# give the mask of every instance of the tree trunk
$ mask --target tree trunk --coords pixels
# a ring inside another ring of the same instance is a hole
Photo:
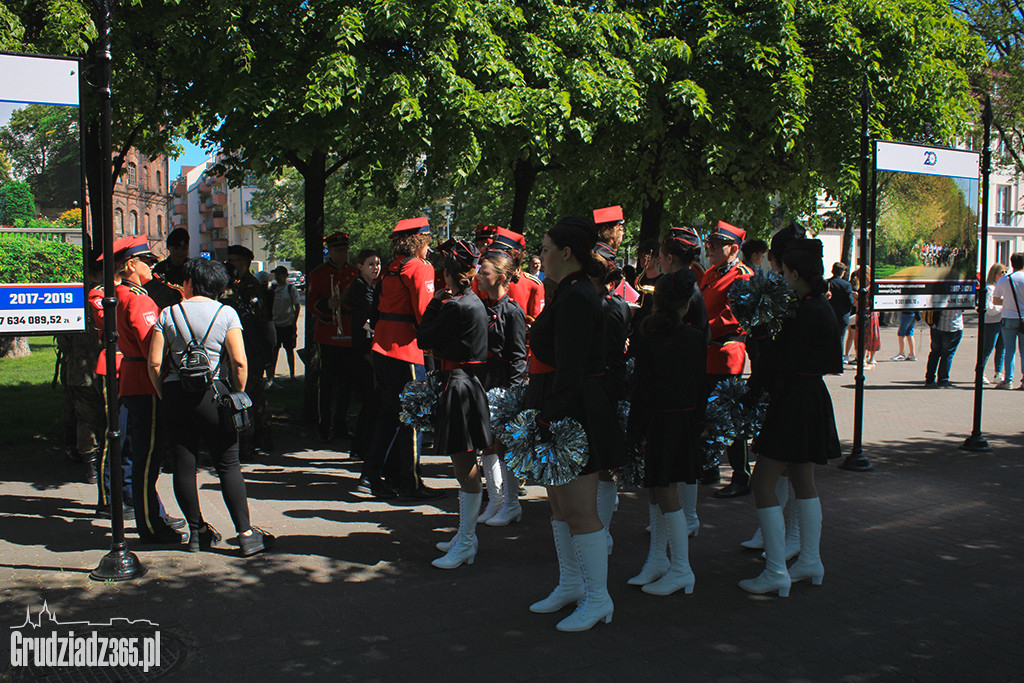
[[[508,229],[525,235],[525,220],[530,196],[540,169],[526,160],[521,160],[516,161],[513,168],[514,194],[512,213]]]
[[[657,241],[660,237],[661,229],[661,224],[664,212],[664,195],[659,191],[652,195],[647,195],[645,203],[642,208],[639,239],[641,244],[648,240],[653,240]]]
[[[326,166],[327,154],[320,150],[314,150],[298,169],[304,180],[304,225],[305,271],[307,275],[314,269],[323,263],[325,195],[327,172]],[[305,382],[304,411],[307,418],[315,418],[317,410],[317,387],[319,368],[306,363],[305,372]],[[304,326],[306,350],[312,352],[315,326],[315,316],[308,314],[308,306]]]
[[[10,359],[26,357],[31,355],[31,351],[29,345],[29,339],[26,337],[11,337],[5,336],[0,338],[0,358]]]
[[[841,212],[843,223],[843,237],[842,244],[841,261],[849,266],[849,272],[851,277],[854,270],[853,263],[854,227],[854,222],[851,218],[850,214],[846,212]]]
[[[94,259],[101,253],[103,244],[102,233],[102,211],[103,207],[102,186],[102,166],[100,162],[100,141],[99,122],[95,119],[87,122],[84,134],[84,170],[89,210],[89,233],[91,240],[91,250],[90,259]]]

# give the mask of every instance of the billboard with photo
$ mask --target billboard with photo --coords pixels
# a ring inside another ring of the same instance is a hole
[[[80,101],[79,60],[73,59],[0,53],[0,335],[29,335],[85,331],[86,300],[84,264],[88,252],[83,219],[83,170],[79,107]]]
[[[975,305],[979,219],[980,157],[976,152],[904,143],[875,141],[875,215],[873,255],[873,303],[875,310],[969,309]]]

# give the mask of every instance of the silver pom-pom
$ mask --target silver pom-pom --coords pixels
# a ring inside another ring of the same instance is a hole
[[[747,280],[736,280],[729,289],[728,296],[731,311],[743,329],[749,333],[756,327],[764,329],[772,339],[776,336],[786,318],[795,315],[797,301],[794,293],[781,275],[771,270],[758,270]]]
[[[627,431],[630,407],[630,402],[626,400],[620,400],[617,404],[617,414],[621,430],[625,434]]]
[[[424,431],[434,431],[434,411],[442,385],[435,373],[428,373],[426,380],[413,380],[407,383],[400,394],[402,409],[399,416],[401,422],[417,430]]]
[[[571,418],[556,420],[550,426],[552,437],[551,442],[536,443],[538,432],[536,425],[537,410],[530,409],[522,412],[502,428],[502,440],[509,446],[504,458],[511,472],[519,478],[538,482],[544,485],[557,486],[565,484],[577,478],[589,459],[589,451],[586,433],[579,422]]]
[[[613,471],[612,475],[619,488],[644,488],[646,439],[641,439],[628,447],[628,455],[629,459],[626,465]]]
[[[705,469],[719,464],[727,448],[744,432],[742,416],[745,411],[739,400],[746,392],[745,382],[738,377],[730,377],[718,382],[708,399],[705,416],[705,428],[706,436],[704,441],[705,461]]]
[[[520,414],[526,387],[521,385],[508,387],[495,387],[487,391],[487,395],[492,433],[507,446],[509,445],[502,440],[504,433],[504,426]]]

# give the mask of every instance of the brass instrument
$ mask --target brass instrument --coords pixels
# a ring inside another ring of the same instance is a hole
[[[637,284],[636,289],[641,295],[636,305],[638,308],[642,308],[645,302],[645,297],[648,295],[653,295],[655,288],[653,285],[641,285]]]
[[[336,333],[332,338],[336,340],[347,340],[352,337],[344,335],[342,328],[342,317],[340,305],[341,297],[340,284],[335,282],[333,273],[331,276],[331,298],[339,300],[339,308],[332,308],[332,318],[336,325]]]
[[[170,282],[162,275],[158,273],[152,273],[152,279],[159,281],[162,284],[177,291],[183,295],[184,294],[184,290],[182,285],[177,284]]]

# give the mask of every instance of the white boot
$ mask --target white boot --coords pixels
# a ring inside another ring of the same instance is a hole
[[[668,542],[671,548],[671,568],[657,581],[643,586],[642,590],[646,593],[654,595],[669,595],[681,589],[687,594],[692,594],[695,582],[695,578],[688,560],[688,544],[689,528],[683,510],[663,514],[664,522],[667,529]]]
[[[457,530],[451,539],[447,541],[441,541],[436,543],[435,546],[437,549],[443,552],[447,552],[450,548],[452,544],[456,541],[459,535],[459,531]],[[474,535],[473,539],[474,545],[478,545],[478,538]]]
[[[556,612],[569,605],[574,605],[584,598],[585,593],[581,569],[572,542],[572,537],[567,522],[559,520],[551,520],[552,529],[559,568],[559,580],[558,584],[548,597],[532,604],[529,609],[535,613],[551,613]]]
[[[766,568],[758,577],[740,581],[739,586],[748,592],[759,594],[777,591],[780,597],[788,597],[791,581],[785,562],[785,520],[780,506],[757,509],[765,545],[766,559]]]
[[[789,496],[789,478],[785,476],[780,476],[777,481],[775,488],[776,497],[778,498],[780,508],[785,509]],[[755,532],[752,538],[747,541],[741,542],[741,546],[748,549],[764,549],[764,543],[762,533],[760,527]]]
[[[488,496],[488,504],[478,517],[478,523],[484,523],[496,514],[503,503],[501,494],[503,481],[502,472],[499,463],[504,461],[495,454],[488,454],[481,457]]]
[[[801,532],[800,517],[798,503],[799,499],[793,498],[794,504],[790,508],[786,517],[786,530],[785,549],[787,561],[797,556],[801,551]]]
[[[698,487],[697,483],[692,484],[680,483],[678,486],[680,503],[687,522],[689,536],[694,537],[698,535],[700,527],[700,522],[696,511],[698,496]]]
[[[606,535],[607,554],[611,554],[613,546],[613,539],[610,533],[610,525],[617,503],[617,486],[615,482],[598,481],[597,503],[597,510],[598,516],[604,528]]]
[[[667,550],[668,539],[664,519],[659,507],[655,504],[649,504],[650,528],[651,530],[649,552],[644,564],[639,574],[629,579],[627,584],[642,586],[657,580],[668,571],[670,565]]]
[[[583,599],[572,614],[558,623],[556,627],[559,631],[575,632],[588,630],[600,621],[611,623],[614,606],[607,589],[608,554],[605,530],[584,534],[579,534],[572,537],[583,578],[585,594]]]
[[[482,493],[469,493],[459,490],[459,529],[457,535],[445,555],[432,561],[433,566],[444,569],[453,569],[464,563],[473,564],[477,550],[477,546],[475,530],[482,497]]]
[[[816,497],[808,499],[795,499],[796,514],[800,519],[801,528],[799,557],[789,570],[792,582],[795,582],[810,578],[813,585],[822,585],[824,570],[819,551],[822,522],[820,499]]]
[[[491,518],[486,521],[486,525],[497,527],[505,526],[512,522],[520,522],[522,517],[522,509],[518,497],[519,482],[515,475],[511,473],[503,459],[499,459],[499,464],[501,471],[502,490],[501,497],[501,505],[498,511]]]

